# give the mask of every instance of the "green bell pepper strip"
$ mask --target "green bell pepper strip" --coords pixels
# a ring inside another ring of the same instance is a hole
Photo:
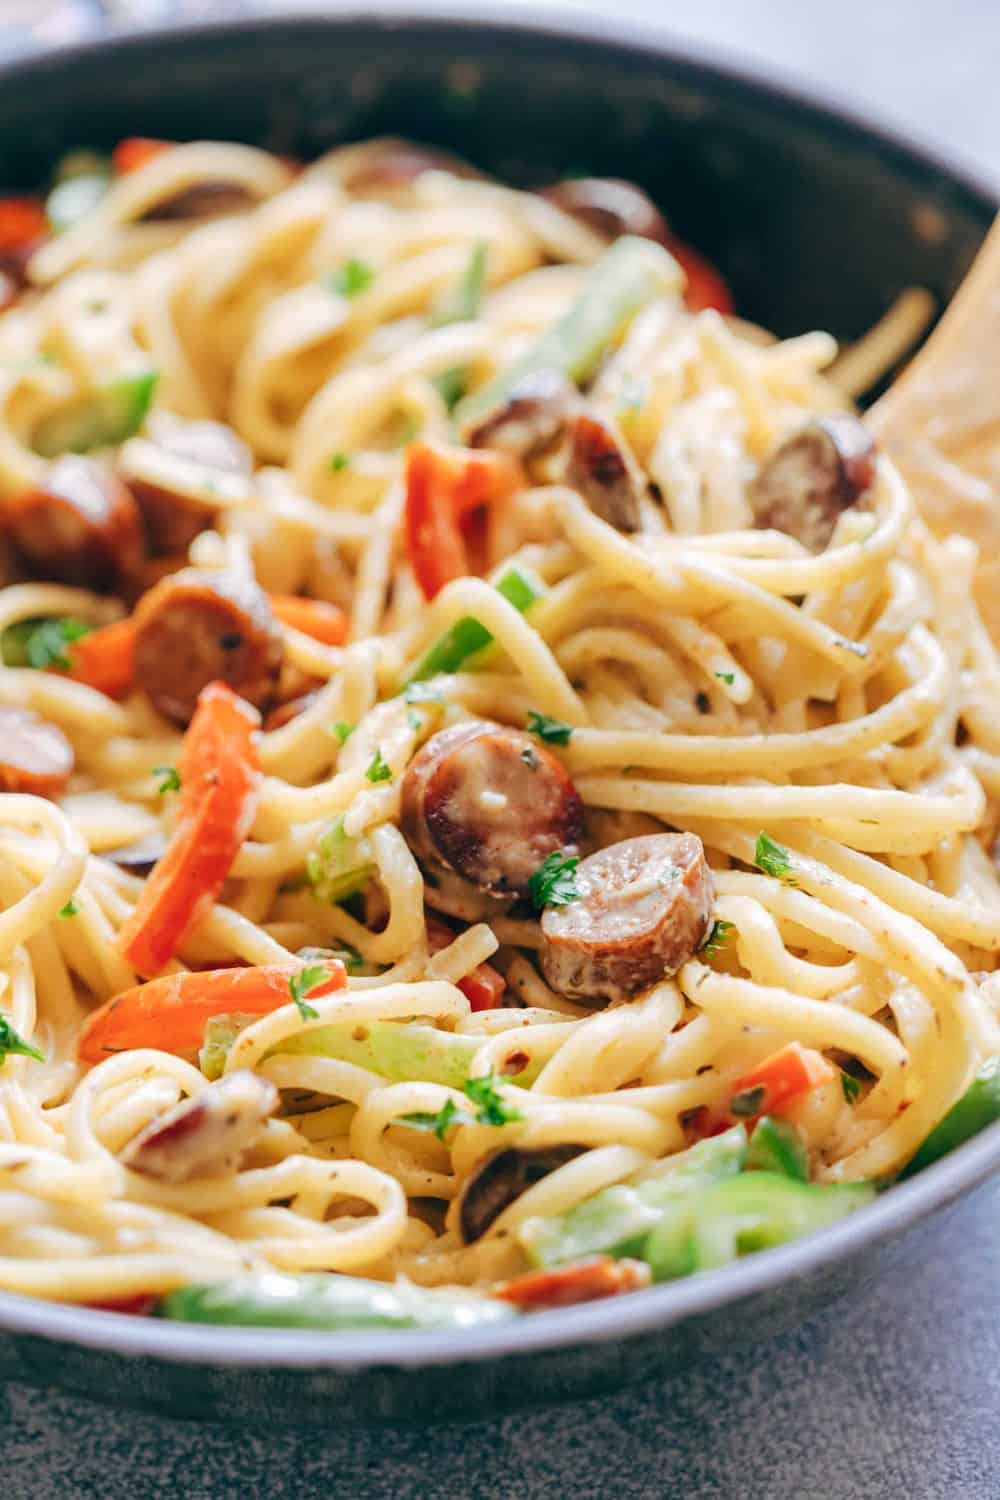
[[[432,1082],[461,1091],[470,1077],[472,1060],[483,1044],[483,1037],[449,1032],[419,1022],[370,1021],[360,1028],[356,1021],[345,1020],[299,1033],[282,1041],[271,1053],[331,1057],[367,1069],[395,1082],[412,1081]],[[245,1026],[260,1017],[245,1018],[236,1014],[213,1017],[206,1026],[200,1061],[206,1077],[220,1077],[232,1043]],[[541,1070],[542,1062],[533,1062],[509,1082],[524,1086],[535,1080]]]
[[[467,431],[489,411],[503,404],[512,388],[525,377],[543,370],[555,370],[582,384],[593,374],[605,349],[620,337],[638,312],[657,297],[680,292],[685,278],[679,265],[665,249],[651,241],[624,235],[593,265],[577,298],[561,319],[551,326],[521,358],[459,404],[455,412],[455,425],[461,431]]]
[[[462,1328],[499,1323],[518,1316],[509,1303],[456,1290],[430,1290],[405,1283],[393,1285],[338,1274],[290,1274],[266,1272],[223,1281],[180,1288],[162,1297],[155,1310],[157,1316],[177,1321],[255,1327],[270,1327],[332,1331],[367,1329]]]
[[[150,408],[158,379],[157,371],[147,370],[137,374],[119,378],[96,390],[67,408],[53,412],[35,430],[31,444],[41,456],[51,458],[65,452],[85,452],[123,442],[140,428]]]
[[[750,1137],[746,1163],[747,1170],[770,1171],[804,1183],[808,1181],[808,1153],[798,1131],[787,1121],[774,1116],[763,1116],[758,1121]]]
[[[901,1181],[922,1170],[967,1141],[1000,1118],[1000,1057],[993,1057],[984,1064],[971,1085],[931,1131],[900,1174]]]
[[[470,616],[457,621],[428,651],[407,680],[407,684],[425,680],[439,674],[449,674],[458,671],[469,659],[494,641],[491,633],[477,620]],[[523,568],[512,566],[504,570],[496,580],[493,587],[523,615],[544,593],[544,585]]]
[[[667,1161],[661,1174],[615,1185],[580,1203],[564,1215],[551,1218],[529,1218],[521,1225],[517,1235],[531,1262],[543,1268],[576,1261],[595,1255],[641,1256],[643,1244],[672,1203],[740,1172],[746,1155],[747,1144],[745,1127],[739,1124],[722,1135],[703,1141]]]
[[[91,215],[105,197],[111,184],[110,172],[94,169],[87,171],[75,172],[65,177],[52,188],[46,200],[46,216],[53,232],[57,234],[64,232]]]
[[[434,328],[457,322],[473,321],[479,315],[484,287],[488,248],[487,242],[480,240],[474,245],[463,273],[454,285],[448,287],[433,308],[430,321]]]
[[[654,1280],[661,1281],[726,1265],[743,1255],[775,1246],[826,1227],[873,1200],[877,1190],[873,1182],[813,1186],[774,1172],[752,1170],[700,1190],[695,1189],[672,1203],[645,1241],[638,1256],[650,1266]]]

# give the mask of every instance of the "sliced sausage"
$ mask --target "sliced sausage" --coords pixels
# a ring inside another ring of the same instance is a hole
[[[470,447],[499,449],[521,458],[537,456],[554,447],[564,436],[571,418],[580,401],[579,392],[567,378],[555,369],[544,369],[524,376],[512,386],[505,401],[467,435]]]
[[[152,551],[160,554],[185,553],[198,534],[214,524],[220,506],[213,492],[221,475],[251,476],[255,464],[250,450],[230,427],[211,421],[194,421],[158,432],[155,439],[135,438],[124,444],[118,456],[118,469],[129,485],[142,513]]]
[[[482,175],[469,164],[445,151],[417,145],[400,138],[387,138],[361,153],[346,173],[344,184],[348,191],[358,197],[375,197],[390,196],[408,188],[427,171],[443,171],[462,178],[477,178]]]
[[[580,897],[562,906],[546,906],[541,919],[543,972],[551,987],[564,995],[615,1000],[628,998],[678,970],[700,946],[710,929],[714,898],[714,884],[700,839],[693,835],[664,833],[637,837],[608,846],[581,861],[574,874]]]
[[[642,1262],[625,1258],[617,1260],[603,1255],[573,1264],[529,1272],[493,1287],[491,1295],[529,1310],[555,1308],[598,1299],[640,1289],[650,1284],[651,1274],[649,1266]]]
[[[858,502],[875,480],[876,444],[862,421],[849,413],[815,420],[782,443],[765,461],[750,489],[749,496],[756,527],[780,530],[796,538],[813,553],[821,551],[828,545],[841,512]]]
[[[574,845],[583,833],[583,804],[566,770],[555,756],[529,735],[488,721],[474,721],[438,732],[427,741],[406,771],[401,788],[402,829],[420,859],[455,871],[484,892],[502,896],[528,894],[530,878],[550,853]]]
[[[192,718],[199,692],[211,681],[222,680],[259,709],[266,707],[274,693],[282,664],[283,638],[271,612],[267,597],[254,581],[233,573],[189,568],[165,578],[140,599],[135,611],[135,680],[162,714],[183,726]]]
[[[582,1153],[587,1147],[575,1145],[559,1145],[529,1149],[507,1148],[491,1153],[478,1164],[463,1186],[458,1207],[460,1229],[464,1243],[471,1243],[480,1238],[505,1209],[529,1187]]]
[[[258,199],[242,184],[218,180],[201,182],[179,191],[157,204],[143,215],[143,222],[162,222],[205,218],[246,211],[256,206]]]
[[[58,726],[41,719],[33,711],[11,706],[2,706],[0,710],[0,787],[3,791],[27,793],[54,799],[64,790],[74,766],[74,754],[71,744]]]
[[[6,502],[5,513],[7,532],[28,568],[46,578],[99,591],[122,592],[143,563],[144,543],[141,516],[131,491],[111,471],[88,457],[67,453],[52,463],[41,486],[14,496]]]
[[[632,235],[654,240],[670,249],[672,236],[665,219],[650,198],[634,184],[620,179],[581,178],[562,181],[543,190],[542,196],[598,234],[611,240],[624,235]]]
[[[217,1176],[238,1171],[244,1153],[253,1145],[266,1121],[278,1108],[279,1094],[273,1083],[245,1069],[215,1081],[194,1098],[185,1099],[149,1124],[121,1153],[121,1161],[133,1170],[162,1182],[178,1184],[200,1176]]]
[[[574,421],[567,477],[568,485],[577,489],[592,511],[603,520],[623,533],[641,530],[641,505],[642,481],[623,441],[608,421],[589,413],[580,413]]]
[[[114,863],[120,868],[131,874],[144,876],[149,874],[153,867],[165,854],[168,842],[163,832],[157,831],[130,845],[103,851],[101,857]]]

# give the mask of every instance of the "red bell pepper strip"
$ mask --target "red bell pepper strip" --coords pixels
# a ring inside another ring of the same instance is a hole
[[[421,441],[410,445],[407,455],[405,518],[407,553],[415,575],[426,598],[431,601],[447,583],[470,572],[467,529],[476,511],[506,497],[522,483],[520,467],[511,456],[498,452],[447,447]]]
[[[506,986],[506,979],[491,964],[485,963],[479,965],[466,976],[457,982],[457,986],[469,1001],[473,1012],[498,1008]],[[448,945],[456,935],[444,924],[430,918],[427,922],[428,941],[432,953]]]

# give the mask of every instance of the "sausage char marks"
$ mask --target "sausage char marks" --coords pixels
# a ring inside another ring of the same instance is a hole
[[[820,552],[828,545],[841,512],[856,504],[875,481],[876,446],[872,435],[858,418],[847,413],[814,420],[780,444],[764,463],[750,488],[749,497],[756,527],[780,530],[796,538],[811,552]]]
[[[531,877],[549,854],[576,844],[584,829],[582,800],[561,762],[528,734],[487,721],[476,721],[447,728],[429,739],[407,769],[401,788],[402,828],[413,849],[425,863],[453,870],[484,892],[500,896],[527,895]]]
[[[60,727],[41,719],[32,711],[12,706],[2,706],[0,710],[0,790],[56,798],[64,789],[74,768],[74,751]]]
[[[214,1082],[196,1096],[184,1100],[154,1120],[126,1147],[121,1159],[130,1169],[165,1183],[181,1183],[198,1176],[215,1176],[238,1171],[244,1153],[254,1144],[268,1118],[275,1112],[279,1103],[278,1091],[271,1082],[247,1070],[238,1071]]]
[[[541,920],[543,973],[553,989],[568,996],[620,1000],[636,994],[677,971],[700,946],[709,932],[714,900],[714,884],[701,841],[692,834],[663,833],[633,838],[609,846],[582,860],[575,873],[579,897],[566,905],[545,907]]]
[[[502,403],[492,410],[468,435],[469,445],[474,448],[490,448],[510,453],[521,459],[539,456],[557,445],[564,437],[571,418],[580,405],[580,396],[575,386],[558,370],[548,368],[528,373],[513,384]]]
[[[27,568],[43,577],[101,592],[123,592],[138,573],[144,558],[144,540],[141,516],[131,491],[105,466],[89,458],[68,453],[51,464],[42,485],[14,496],[5,503],[6,530]]]
[[[626,234],[654,240],[669,249],[672,237],[667,223],[650,198],[633,183],[613,178],[575,178],[556,183],[542,191],[542,196],[604,238],[614,240]]]
[[[283,657],[283,641],[266,596],[253,580],[233,573],[190,568],[166,577],[141,598],[136,609],[135,674],[137,683],[163,715],[183,726],[192,718],[200,691],[212,681],[223,681],[257,708],[265,708],[274,696]]]
[[[622,532],[632,533],[641,529],[642,521],[640,504],[642,485],[635,461],[628,452],[623,440],[607,420],[589,412],[580,412],[573,423],[566,482],[579,492],[589,507],[598,517]]]

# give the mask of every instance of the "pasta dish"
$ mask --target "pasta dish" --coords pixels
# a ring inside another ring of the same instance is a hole
[[[882,356],[813,331],[780,342],[735,316],[725,281],[630,183],[576,178],[533,193],[504,186],[445,154],[389,138],[340,148],[307,167],[244,145],[133,140],[61,162],[47,197],[0,199],[0,454],[4,577],[0,600],[0,1289],[185,1320],[330,1328],[470,1326],[700,1272],[834,1223],[1000,1114],[1000,884],[993,849],[1000,813],[1000,658],[973,596],[978,552],[972,539],[936,533],[850,403]]]

